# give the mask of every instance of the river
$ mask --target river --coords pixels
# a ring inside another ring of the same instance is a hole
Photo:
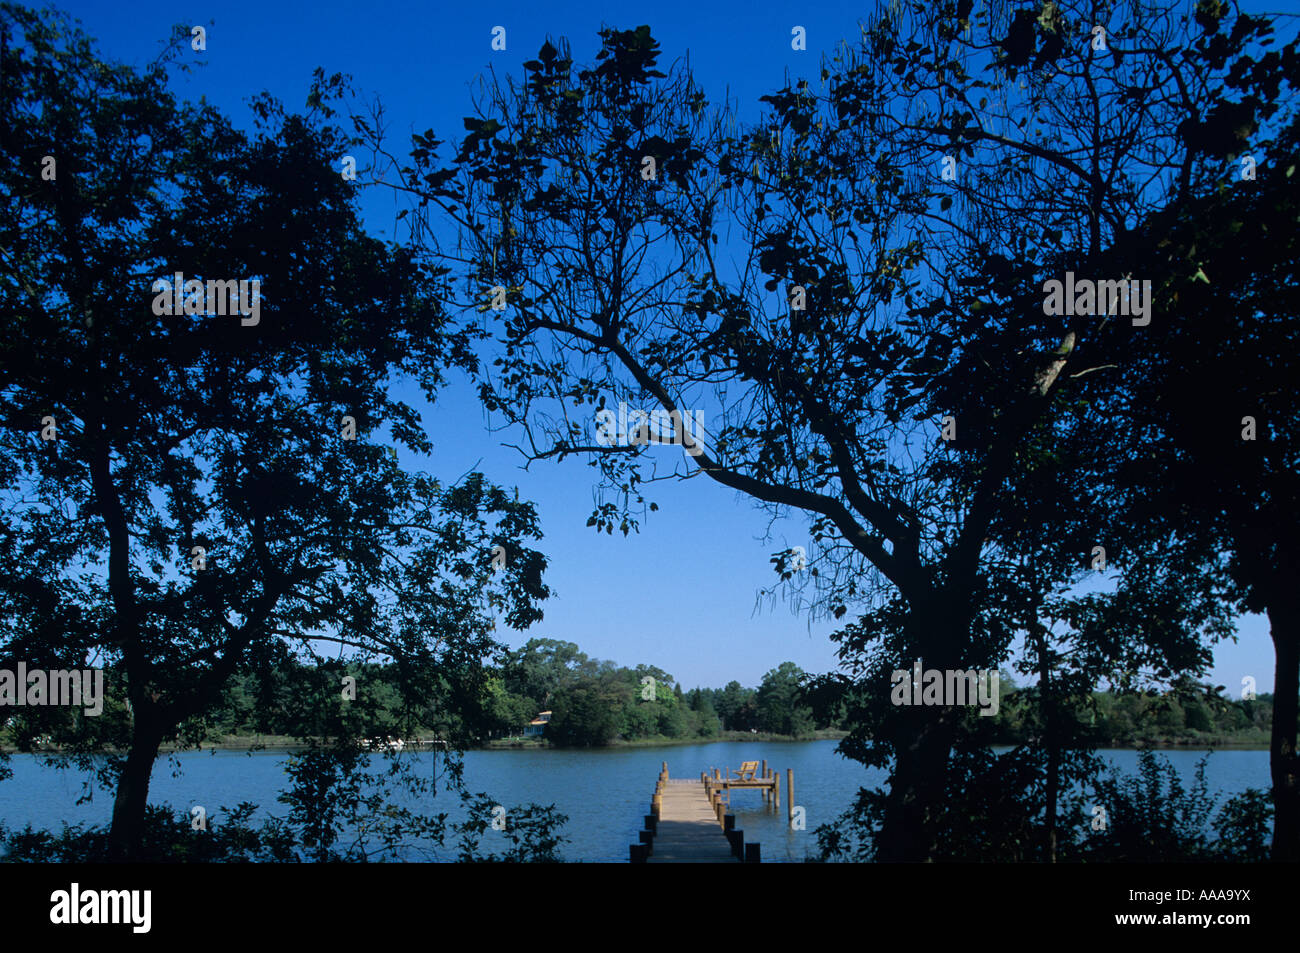
[[[626,862],[629,844],[636,841],[661,763],[667,761],[671,777],[698,777],[701,769],[736,767],[743,761],[764,759],[782,775],[781,812],[765,811],[758,790],[733,792],[732,809],[747,840],[761,843],[764,862],[794,862],[816,853],[815,828],[848,809],[860,787],[881,784],[886,772],[867,769],[834,753],[835,740],[794,743],[722,742],[695,745],[568,750],[475,750],[465,755],[465,779],[470,790],[488,792],[504,806],[532,802],[551,804],[569,817],[561,850],[567,861]],[[153,771],[149,801],[188,809],[202,804],[209,816],[219,820],[222,808],[250,800],[264,812],[283,815],[288,809],[275,798],[287,786],[286,753],[213,750],[185,752],[158,760]],[[0,783],[0,820],[11,830],[27,824],[56,831],[64,824],[104,824],[111,814],[112,793],[98,788],[89,802],[78,805],[85,777],[81,772],[48,767],[35,755],[12,756],[13,777]],[[1210,757],[1206,772],[1210,790],[1224,799],[1247,788],[1270,788],[1267,750],[1219,750]],[[785,817],[785,770],[794,771],[795,804],[805,809],[805,830],[790,830]],[[1159,752],[1173,763],[1188,784],[1204,751],[1176,749]],[[1137,751],[1119,749],[1100,752],[1105,759],[1128,774],[1136,771]],[[434,764],[430,752],[403,753],[426,778]],[[429,806],[461,817],[456,798],[443,792]],[[501,849],[500,835],[490,831],[483,847]]]

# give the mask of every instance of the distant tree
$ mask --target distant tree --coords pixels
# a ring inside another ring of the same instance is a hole
[[[1176,733],[1185,727],[1185,713],[1180,703],[1174,698],[1169,697],[1162,699],[1156,710],[1155,724],[1164,731]]]
[[[506,686],[513,693],[533,698],[542,706],[550,705],[555,695],[563,688],[574,684],[581,679],[593,677],[598,665],[581,651],[575,643],[547,638],[532,638],[519,649],[509,653],[504,667]]]
[[[1185,705],[1184,712],[1186,727],[1191,730],[1201,732],[1211,732],[1215,727],[1210,710],[1206,704],[1199,699],[1193,699]]]
[[[657,720],[656,727],[658,734],[670,738],[681,738],[687,736],[691,730],[691,721],[687,710],[674,700],[661,705]]]
[[[757,729],[759,722],[759,717],[756,694],[750,689],[744,701],[734,715],[731,726],[732,730],[743,731],[752,731]]]
[[[695,734],[703,738],[712,738],[717,736],[722,729],[721,722],[716,713],[709,709],[693,712],[693,730]]]
[[[725,730],[747,730],[753,726],[753,690],[742,687],[738,681],[732,680],[720,691],[715,706]]]
[[[812,707],[804,700],[801,683],[805,673],[794,662],[783,662],[776,668],[766,673],[756,694],[757,717],[760,730],[781,734],[798,736],[811,732],[813,725]]]
[[[693,733],[702,737],[715,737],[721,729],[721,722],[712,700],[713,691],[696,688],[687,693],[687,703],[691,712]]]
[[[530,697],[513,694],[507,690],[503,678],[492,678],[488,684],[489,700],[493,731],[504,734],[520,734],[540,710],[539,703]]]
[[[562,689],[556,694],[552,717],[547,729],[547,736],[553,744],[564,746],[606,746],[618,737],[620,729],[620,711],[632,701],[629,693],[613,683],[582,682]]]

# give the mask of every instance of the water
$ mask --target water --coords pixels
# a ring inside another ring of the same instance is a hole
[[[732,791],[732,810],[747,841],[759,841],[765,862],[799,861],[816,851],[815,828],[848,809],[860,787],[882,784],[887,774],[847,760],[834,753],[834,740],[801,743],[733,742],[679,746],[570,750],[483,750],[465,754],[465,779],[470,791],[487,791],[505,807],[530,802],[553,804],[570,819],[561,832],[568,840],[561,849],[566,861],[623,862],[642,825],[661,763],[667,761],[671,778],[698,777],[701,769],[738,767],[742,761],[764,759],[781,774],[782,806],[779,812],[765,810],[759,790]],[[251,800],[265,813],[283,816],[288,808],[275,799],[288,785],[285,752],[190,751],[157,761],[150,788],[150,803],[168,803],[179,809],[203,804],[210,818],[220,819],[220,808]],[[34,755],[12,756],[13,778],[0,783],[0,820],[11,829],[27,824],[57,831],[64,824],[105,824],[111,815],[112,792],[97,789],[88,803],[78,805],[84,774],[47,767]],[[1208,787],[1225,799],[1250,787],[1269,789],[1268,751],[1223,750],[1211,755],[1207,768]],[[806,830],[790,831],[786,822],[786,769],[794,770],[795,804],[806,810]],[[1202,750],[1175,749],[1161,752],[1190,784]],[[1119,749],[1100,752],[1105,759],[1128,774],[1137,771],[1137,751]],[[459,802],[443,791],[428,806],[460,819]],[[426,778],[433,766],[430,752],[401,754]],[[483,841],[484,849],[504,849],[502,836],[491,831]]]

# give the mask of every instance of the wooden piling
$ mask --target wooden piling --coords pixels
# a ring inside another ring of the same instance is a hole
[[[792,822],[794,813],[794,799],[793,770],[788,768],[786,773],[787,801],[787,815],[788,821]]]
[[[732,839],[732,845],[735,857],[740,861],[744,861],[744,851],[745,845],[743,831],[739,829],[734,829],[729,832]]]

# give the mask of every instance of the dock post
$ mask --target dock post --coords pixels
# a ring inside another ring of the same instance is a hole
[[[744,845],[744,861],[748,863],[757,863],[761,862],[760,844],[757,842],[751,842]]]
[[[787,787],[787,814],[788,822],[792,822],[794,813],[794,799],[793,770],[788,768],[786,773]]]
[[[723,828],[733,855],[742,861],[744,857],[744,844],[743,831],[735,827],[735,816],[731,814],[725,814]]]
[[[774,771],[773,778],[774,785],[773,790],[773,806],[774,810],[779,810],[781,798],[780,797],[780,779],[779,774]]]

